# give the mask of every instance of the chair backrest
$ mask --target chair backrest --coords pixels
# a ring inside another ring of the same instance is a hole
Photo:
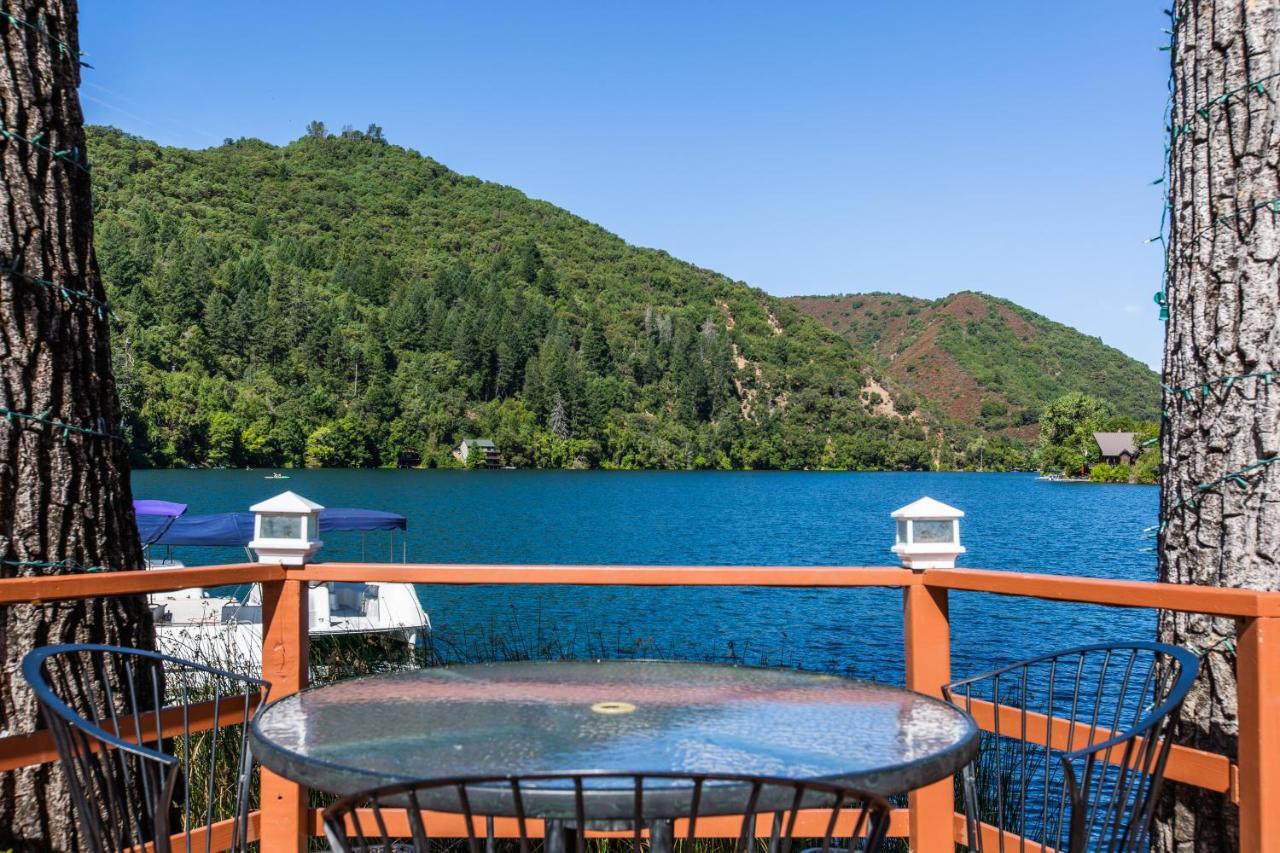
[[[969,827],[969,847],[974,850],[1022,850],[1017,835],[1054,850],[1127,852],[1145,850],[1169,752],[1171,724],[1197,675],[1198,659],[1186,650],[1158,643],[1137,642],[1083,646],[1023,661],[947,685],[943,692],[951,703],[975,716],[984,729],[978,758],[962,774],[962,796]]]
[[[56,744],[83,835],[81,847],[95,853],[119,850],[152,843],[157,853],[174,849],[205,849],[200,828],[221,820],[230,821],[231,850],[244,850],[247,844],[251,770],[246,733],[248,723],[267,698],[268,682],[148,651],[100,645],[81,644],[44,647],[31,652],[23,659],[23,675],[32,688]],[[170,845],[170,835],[182,834],[185,845]]]
[[[676,838],[695,839],[700,824],[732,842],[734,853],[754,851],[758,834],[768,835],[770,853],[790,853],[803,847],[871,851],[879,849],[888,827],[890,805],[883,797],[836,784],[761,777],[706,774],[587,772],[440,779],[383,787],[341,799],[324,811],[325,832],[334,851],[399,850],[430,851],[433,839],[447,846],[465,837],[469,853],[495,850],[499,839],[517,842],[520,853],[528,853],[534,839],[543,838],[546,853],[584,852],[591,835],[607,832],[640,853],[645,836],[653,853],[669,853]],[[422,815],[423,810],[457,816],[447,827],[439,815]]]

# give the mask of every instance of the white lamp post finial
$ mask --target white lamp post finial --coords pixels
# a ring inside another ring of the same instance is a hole
[[[891,550],[899,556],[903,567],[916,570],[954,568],[957,557],[966,550],[960,543],[959,520],[965,512],[928,497],[922,498],[891,513],[896,522],[897,531],[896,542]]]
[[[287,491],[250,507],[255,516],[254,538],[248,545],[256,552],[259,562],[301,566],[323,545],[319,538],[319,519],[322,506],[291,491]]]

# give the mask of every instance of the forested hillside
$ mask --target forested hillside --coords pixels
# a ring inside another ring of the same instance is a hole
[[[109,129],[91,129],[97,250],[120,327],[114,340],[135,465],[367,466],[453,464],[448,452],[464,437],[493,437],[511,464],[544,466],[921,468],[950,462],[950,448],[900,401],[897,411],[872,390],[873,368],[847,342],[789,304],[658,251],[634,248],[601,228],[513,189],[460,175],[426,157],[386,143],[377,127],[334,135],[313,124],[307,136],[281,148],[246,138],[204,151],[167,148]]]
[[[974,292],[961,292],[935,301],[885,293],[793,298],[790,303],[846,337],[857,349],[871,354],[894,385],[917,393],[937,415],[994,432],[1029,439],[1037,435],[1039,415],[1045,406],[1067,392],[1081,392],[1106,402],[1117,415],[1142,420],[1158,418],[1160,392],[1158,375],[1145,365],[1094,338],[1004,300]]]

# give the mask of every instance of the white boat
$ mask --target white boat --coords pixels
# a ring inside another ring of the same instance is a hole
[[[261,587],[255,584],[235,594],[222,594],[195,587],[148,596],[156,623],[158,647],[166,653],[255,670],[260,664],[262,632]],[[336,582],[312,584],[307,593],[310,636],[377,635],[415,646],[432,628],[412,584],[388,583]],[[229,513],[207,516],[187,516],[185,505],[156,501],[139,501],[135,503],[141,533],[148,552],[147,568],[160,571],[184,566],[179,560],[151,555],[154,550],[176,546],[246,546],[252,537],[253,518],[251,513]],[[332,531],[387,531],[391,542],[390,555],[394,559],[394,531],[408,528],[404,516],[370,510],[332,509],[321,512],[321,529]]]

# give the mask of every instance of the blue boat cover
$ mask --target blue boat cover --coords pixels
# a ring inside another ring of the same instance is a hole
[[[248,511],[207,515],[189,515],[171,519],[152,516],[139,516],[138,525],[144,544],[176,546],[247,546],[254,534],[254,515]],[[405,530],[408,524],[405,516],[381,511],[343,508],[321,510],[320,531],[338,531]],[[161,523],[153,526],[146,524],[154,520]]]
[[[175,519],[151,544],[176,546],[180,545],[201,546],[245,546],[253,537],[254,515],[248,512],[237,512],[206,515],[188,515]],[[141,531],[141,518],[139,526]]]
[[[320,515],[320,529],[322,533],[328,530],[344,531],[403,530],[407,529],[407,520],[405,516],[388,512],[351,508],[325,508]]]
[[[167,530],[176,519],[174,517],[157,515],[136,515],[136,522],[141,541],[144,546],[154,544]]]

